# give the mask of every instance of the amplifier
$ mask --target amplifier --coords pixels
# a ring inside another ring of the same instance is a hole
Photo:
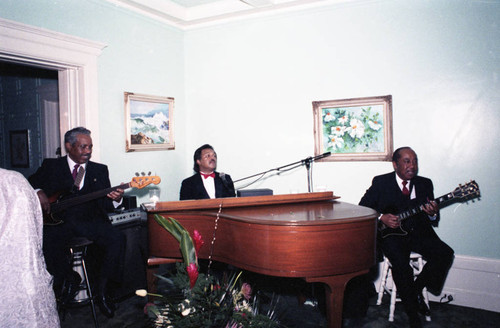
[[[108,217],[112,225],[120,225],[128,223],[143,223],[147,221],[147,214],[139,208],[131,209],[112,213],[108,213]]]

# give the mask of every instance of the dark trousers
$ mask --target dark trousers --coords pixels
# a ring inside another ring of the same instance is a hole
[[[99,255],[99,284],[100,292],[105,292],[107,282],[112,280],[119,283],[122,278],[125,253],[126,240],[122,232],[112,226],[109,222],[96,220],[82,221],[67,219],[64,223],[56,226],[44,226],[44,234],[43,249],[48,271],[54,276],[54,287],[59,286],[65,278],[71,274],[72,268],[69,259],[69,243],[73,237],[85,237],[94,242],[94,246]]]
[[[392,276],[404,305],[405,310],[410,318],[418,316],[418,303],[417,296],[425,286],[432,293],[438,295],[441,291],[449,269],[453,261],[454,255],[454,251],[445,243],[441,241],[433,229],[430,225],[425,225],[411,230],[407,236],[388,236],[380,241],[383,252],[392,264]],[[414,280],[413,270],[409,263],[409,256],[412,251],[421,254],[427,262],[416,280]]]

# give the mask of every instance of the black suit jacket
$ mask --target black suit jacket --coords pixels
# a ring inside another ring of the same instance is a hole
[[[49,198],[53,201],[59,193],[67,197],[76,197],[88,194],[92,192],[99,191],[110,187],[109,172],[106,165],[89,161],[86,166],[86,171],[83,189],[71,192],[74,182],[67,161],[67,156],[55,159],[45,159],[40,167],[28,180],[34,189],[42,189]],[[65,220],[69,216],[74,217],[78,217],[85,220],[98,219],[107,219],[106,213],[114,211],[112,200],[104,196],[91,201],[77,205],[68,209],[65,213],[62,213],[61,219]]]
[[[204,199],[208,199],[210,198],[204,186],[201,175],[197,173],[192,176],[183,180],[182,183],[180,193],[180,200]],[[224,179],[222,179],[219,172],[215,172],[214,183],[215,181],[215,193],[216,198],[235,197],[235,191],[233,182],[229,174],[224,174]]]
[[[369,207],[383,214],[389,213],[394,214],[398,214],[408,209],[425,203],[434,198],[432,181],[426,177],[416,176],[410,181],[410,189],[415,188],[416,199],[408,200],[403,194],[397,183],[395,171],[387,174],[373,177],[372,184],[360,201],[359,205]],[[427,214],[423,213],[417,216],[412,220],[416,224],[420,224],[427,225],[431,222],[428,218]],[[433,222],[437,223],[439,219],[439,212],[437,219]]]

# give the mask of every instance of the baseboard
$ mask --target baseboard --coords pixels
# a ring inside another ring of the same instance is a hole
[[[429,294],[430,301],[438,302],[447,300],[449,295],[454,299],[449,303],[452,304],[491,311],[500,312],[500,260],[496,259],[456,255],[452,266],[447,277],[442,293],[438,296]],[[380,276],[374,283],[378,291],[380,280]],[[380,262],[380,268],[379,273],[382,270]]]

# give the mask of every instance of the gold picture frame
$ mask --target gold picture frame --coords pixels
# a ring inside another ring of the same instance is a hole
[[[315,156],[330,152],[330,156],[324,157],[320,161],[391,161],[393,149],[392,122],[392,95],[381,96],[321,101],[313,101],[315,152]]]
[[[155,96],[126,92],[124,93],[125,113],[126,141],[126,152],[141,151],[170,150],[175,149],[173,111],[174,113],[174,98],[168,97]]]

